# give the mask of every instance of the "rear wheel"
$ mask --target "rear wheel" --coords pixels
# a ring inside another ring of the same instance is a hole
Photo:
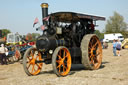
[[[69,51],[66,47],[62,46],[61,46],[57,48],[56,48],[54,52],[52,57],[52,61],[53,69],[57,76],[64,76],[68,75],[69,71],[70,73],[71,65],[71,56]]]
[[[25,71],[27,75],[32,76],[30,75],[35,75],[39,74],[42,68],[43,63],[42,62],[40,63],[41,62],[37,63],[36,61],[42,61],[41,53],[39,51],[38,52],[36,48],[32,47],[28,49],[25,53],[23,59],[23,66]]]
[[[99,39],[96,35],[92,34],[87,34],[89,35],[85,35],[82,40],[81,44],[82,58],[82,64],[86,67],[84,68],[91,69],[98,69],[100,67],[102,60],[102,47],[101,43]]]

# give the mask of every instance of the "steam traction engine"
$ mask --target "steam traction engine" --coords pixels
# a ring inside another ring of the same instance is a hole
[[[89,15],[76,13],[72,12],[59,12],[53,13],[48,15],[48,4],[46,3],[42,3],[41,6],[42,8],[43,24],[45,27],[41,36],[37,38],[36,43],[36,47],[32,47],[27,50],[24,55],[23,59],[23,63],[24,69],[27,75],[35,75],[39,74],[42,68],[43,63],[50,64],[52,63],[53,69],[57,76],[65,76],[69,73],[71,68],[71,64],[83,64],[86,69],[92,69],[90,70],[97,69],[100,67],[102,60],[102,49],[101,44],[98,38],[94,33],[93,35],[95,23],[94,25],[93,23],[98,20],[105,20],[105,18],[103,17]]]

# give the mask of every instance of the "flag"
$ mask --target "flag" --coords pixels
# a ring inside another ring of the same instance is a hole
[[[46,17],[45,18],[44,16],[43,21],[48,21],[50,16]]]
[[[34,21],[33,28],[35,25],[35,23],[36,25],[39,21],[37,17],[36,17]]]

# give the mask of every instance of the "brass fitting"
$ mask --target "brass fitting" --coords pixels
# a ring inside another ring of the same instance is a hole
[[[48,8],[48,3],[42,3],[41,6],[43,8]]]

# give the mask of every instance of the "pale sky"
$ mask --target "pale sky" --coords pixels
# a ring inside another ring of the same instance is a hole
[[[35,18],[38,17],[39,20],[42,25],[41,19],[42,21],[42,13],[40,5],[44,2],[49,4],[49,14],[52,13],[62,11],[68,11],[81,13],[85,14],[89,14],[94,15],[106,17],[106,21],[98,21],[97,24],[99,25],[96,29],[100,30],[101,31],[105,28],[106,22],[109,17],[109,16],[113,16],[113,12],[115,11],[122,15],[123,16],[126,23],[128,23],[128,8],[127,3],[128,5],[128,0],[0,0],[0,29],[8,29],[15,33],[18,32],[22,35],[23,34],[32,33],[37,31],[32,27]]]

